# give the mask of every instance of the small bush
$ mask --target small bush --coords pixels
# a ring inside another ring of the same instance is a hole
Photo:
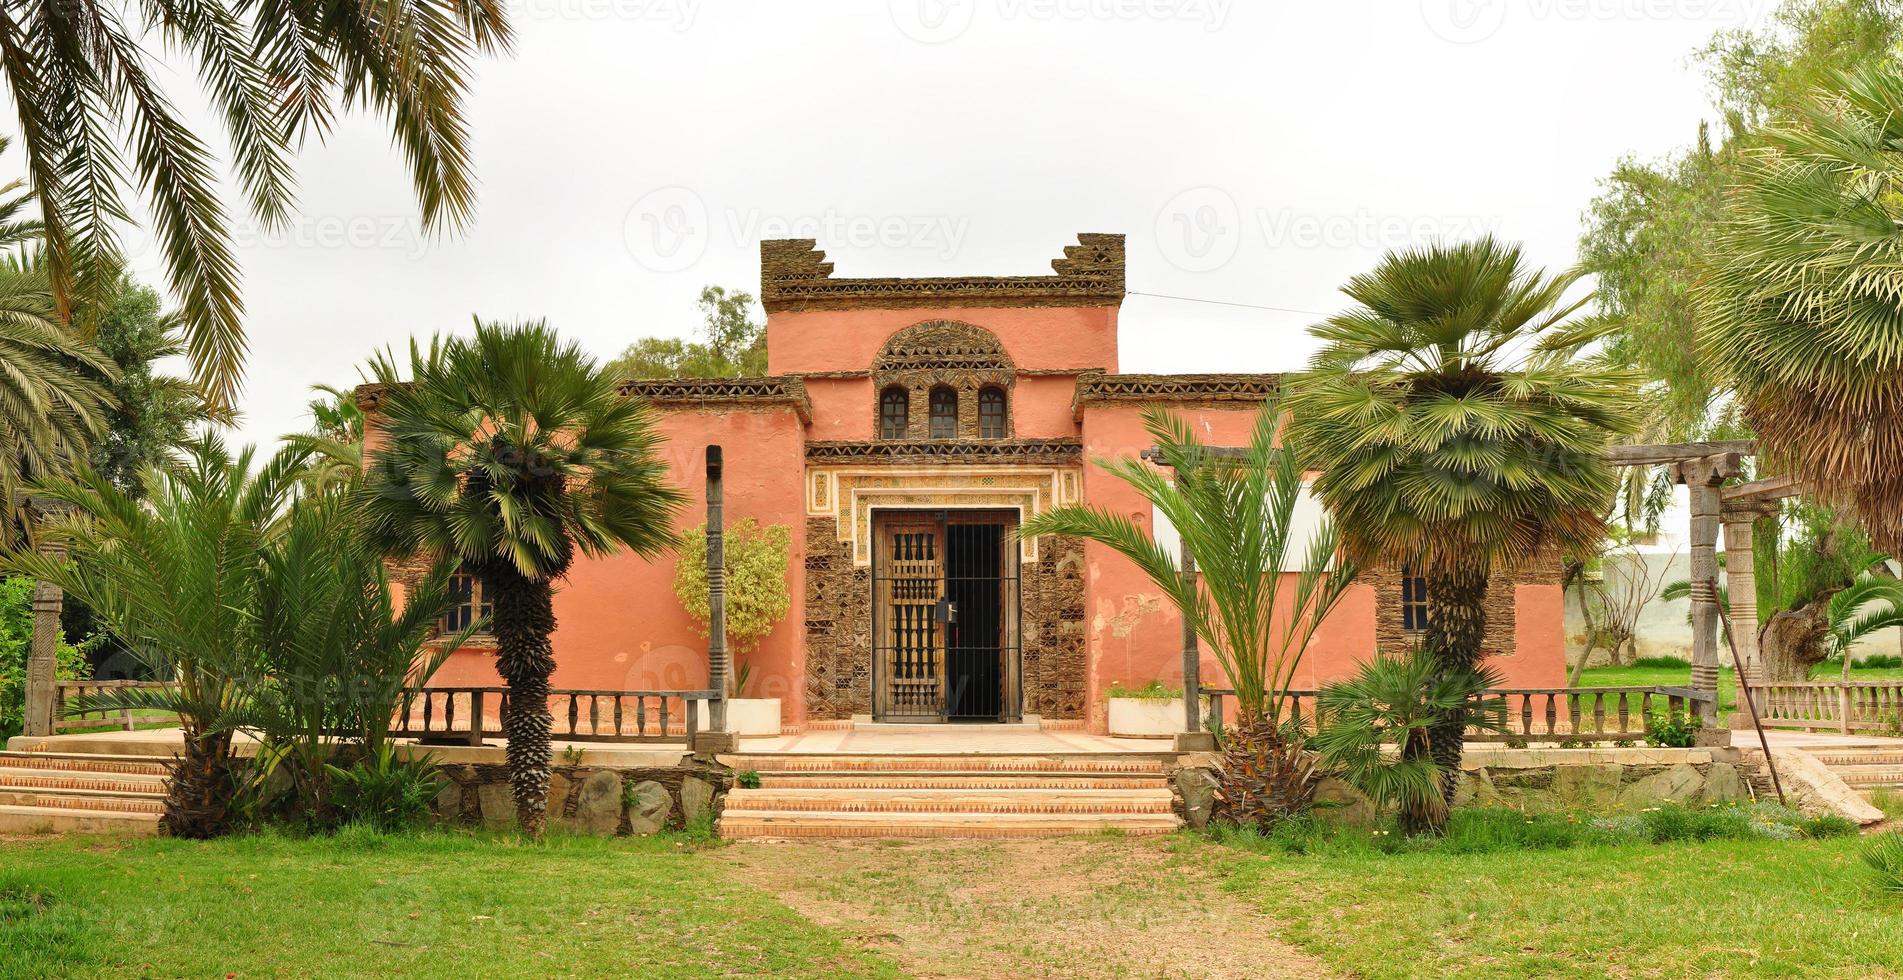
[[[736,775],[736,784],[739,788],[748,789],[759,789],[762,784],[761,776],[756,770],[745,770]]]
[[[1650,745],[1656,747],[1689,748],[1694,746],[1701,726],[1696,714],[1688,712],[1685,717],[1648,715],[1645,721],[1645,741]]]
[[[1107,690],[1105,697],[1117,699],[1166,700],[1181,699],[1184,695],[1182,688],[1173,688],[1163,685],[1160,681],[1152,680],[1145,686],[1138,688],[1130,688],[1119,682],[1113,683]]]
[[[1872,838],[1862,851],[1862,859],[1871,872],[1871,884],[1879,891],[1892,894],[1903,894],[1903,834],[1893,832],[1878,835]]]
[[[1646,838],[1653,843],[1723,839],[1740,839],[1753,836],[1750,816],[1736,808],[1694,809],[1677,805],[1667,805],[1642,811],[1639,816]]]
[[[1888,669],[1903,668],[1903,655],[1887,654],[1875,654],[1853,660],[1853,667],[1861,669]]]
[[[385,742],[375,754],[352,763],[348,768],[325,765],[332,779],[331,799],[340,825],[360,824],[385,832],[407,831],[421,826],[428,821],[430,804],[442,788],[445,779],[436,772],[434,759],[426,755],[403,760],[395,759],[393,744]]]

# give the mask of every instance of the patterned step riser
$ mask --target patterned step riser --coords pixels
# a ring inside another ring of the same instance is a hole
[[[812,789],[923,790],[927,789],[994,790],[1052,790],[1075,789],[1106,790],[1139,790],[1167,788],[1162,776],[1104,777],[1058,776],[967,776],[916,774],[903,775],[797,774],[761,773],[761,789]]]
[[[111,793],[164,795],[167,787],[163,781],[140,781],[88,776],[81,774],[31,774],[0,772],[0,790],[10,789],[48,791],[80,790]]]
[[[941,759],[895,756],[861,759],[837,758],[798,759],[785,757],[733,758],[730,765],[737,771],[754,771],[764,774],[891,772],[914,773],[926,772],[965,775],[1009,774],[1162,775],[1164,770],[1161,762],[1146,760],[1093,761],[1040,759]]]
[[[1838,773],[1844,782],[1851,786],[1864,789],[1875,788],[1890,788],[1903,787],[1903,774],[1892,774],[1884,775],[1874,774]]]
[[[1817,755],[1818,760],[1828,767],[1837,768],[1863,766],[1881,766],[1903,768],[1903,755],[1888,754],[1868,756],[1827,755]]]
[[[0,769],[26,769],[81,772],[108,774],[133,774],[165,777],[170,775],[170,766],[166,763],[66,757],[55,757],[26,753],[0,753]]]
[[[162,800],[143,800],[105,796],[84,796],[38,793],[17,793],[0,791],[0,805],[92,811],[98,812],[157,815],[163,813],[164,805]]]
[[[1040,827],[997,825],[909,827],[901,824],[877,825],[770,824],[742,819],[723,819],[719,834],[726,839],[898,838],[953,838],[974,839],[1029,838],[1088,835],[1114,832],[1123,836],[1149,836],[1175,833],[1180,824],[1160,822],[1140,825],[1103,824],[1096,826],[1083,819],[1068,827]]]
[[[1096,816],[1114,814],[1170,814],[1173,808],[1169,802],[1135,802],[1127,804],[1102,803],[996,802],[977,801],[968,803],[773,800],[737,801],[730,798],[724,811],[730,814],[768,811],[826,813],[931,813],[954,814],[1022,814]]]

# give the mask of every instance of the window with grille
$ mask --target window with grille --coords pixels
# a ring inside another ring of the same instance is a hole
[[[949,439],[956,438],[958,434],[958,419],[957,394],[951,388],[942,387],[933,389],[930,395],[930,439]]]
[[[906,439],[909,413],[909,395],[903,387],[894,386],[886,389],[880,397],[880,437],[884,439]]]
[[[453,634],[460,632],[479,619],[489,617],[493,611],[493,606],[482,594],[481,582],[475,575],[459,572],[451,577],[450,590],[453,604],[445,616],[443,625],[445,632]],[[487,634],[490,630],[486,624],[478,632]]]
[[[1412,633],[1421,633],[1426,631],[1428,624],[1428,607],[1426,581],[1411,568],[1403,565],[1401,583],[1401,609],[1403,630]]]
[[[1005,413],[1006,401],[1004,391],[995,387],[986,387],[979,393],[979,434],[982,439],[1003,439],[1006,434]]]

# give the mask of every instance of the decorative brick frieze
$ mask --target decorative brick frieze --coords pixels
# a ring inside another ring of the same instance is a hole
[[[1276,394],[1282,383],[1282,374],[1213,374],[1191,375],[1113,374],[1095,372],[1079,376],[1072,404],[1073,417],[1081,421],[1085,407],[1095,404],[1118,403],[1164,403],[1176,407],[1254,407]]]
[[[763,408],[790,407],[804,424],[812,421],[811,403],[802,379],[794,376],[723,379],[633,379],[622,382],[618,389],[624,397],[636,397],[663,408]]]
[[[1041,465],[1075,465],[1083,460],[1081,440],[1064,438],[1046,439],[963,441],[814,441],[806,443],[806,460],[811,465],[894,465],[942,462],[977,463],[1031,463]]]
[[[768,240],[761,243],[761,302],[768,312],[817,310],[1000,307],[1116,307],[1125,295],[1124,235],[1086,233],[1078,235],[1078,244],[1065,247],[1063,258],[1052,261],[1053,276],[834,279],[832,265],[813,239]]]

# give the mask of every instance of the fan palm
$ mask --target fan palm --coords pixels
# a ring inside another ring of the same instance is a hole
[[[1230,818],[1262,826],[1306,807],[1314,795],[1314,768],[1298,737],[1284,727],[1286,694],[1310,641],[1358,573],[1353,561],[1336,561],[1337,536],[1325,519],[1304,542],[1296,517],[1304,476],[1294,454],[1277,445],[1278,406],[1273,400],[1259,411],[1248,447],[1239,458],[1208,453],[1186,421],[1158,407],[1144,411],[1143,422],[1175,479],[1137,458],[1099,460],[1096,464],[1140,493],[1177,531],[1184,551],[1194,560],[1200,581],[1183,575],[1172,555],[1128,516],[1100,507],[1077,505],[1055,508],[1024,521],[1021,536],[1066,535],[1102,543],[1135,564],[1181,611],[1216,658],[1237,695],[1238,723],[1228,735],[1219,793]]]
[[[1585,549],[1598,544],[1618,481],[1604,454],[1616,436],[1634,430],[1634,375],[1582,352],[1611,328],[1603,322],[1566,323],[1587,299],[1563,300],[1578,273],[1550,276],[1526,268],[1519,249],[1488,239],[1390,253],[1373,271],[1353,278],[1343,291],[1358,304],[1311,329],[1324,344],[1307,372],[1290,380],[1288,439],[1320,473],[1313,486],[1342,530],[1344,551],[1359,561],[1408,565],[1427,580],[1426,642],[1448,674],[1477,668],[1483,655],[1486,590],[1493,570],[1556,548]],[[1443,773],[1458,770],[1463,720],[1457,712],[1432,736],[1432,752]]]
[[[188,448],[182,466],[147,469],[144,502],[83,465],[75,477],[48,480],[38,491],[75,509],[45,530],[71,543],[72,562],[33,552],[0,558],[0,569],[54,583],[81,600],[146,667],[174,682],[168,688],[131,690],[81,702],[78,709],[154,708],[179,714],[184,731],[183,755],[173,772],[161,826],[174,837],[214,837],[227,831],[240,776],[231,750],[233,734],[249,709],[252,691],[269,666],[259,645],[255,613],[265,566],[260,556],[290,501],[300,463],[296,451],[281,452],[253,474],[251,449],[232,457],[220,441],[208,434]]]
[[[236,388],[243,347],[239,277],[211,147],[180,118],[147,49],[161,45],[192,63],[218,116],[250,209],[267,228],[281,227],[292,214],[292,159],[302,140],[326,135],[340,107],[367,106],[384,117],[408,164],[426,228],[458,227],[471,217],[474,196],[468,130],[462,104],[472,54],[505,50],[512,40],[504,5],[493,0],[298,3],[141,0],[125,7],[88,0],[15,0],[0,6],[0,71],[13,98],[32,186],[43,206],[49,277],[63,317],[106,294],[116,272],[116,225],[128,215],[127,198],[135,184],[145,199],[173,293],[181,303],[196,376],[218,407],[228,406]]]
[[[1698,293],[1706,321],[1700,344],[1726,374],[1769,461],[1801,478],[1815,495],[1856,515],[1880,551],[1903,552],[1903,384],[1903,175],[1903,74],[1889,62],[1848,75],[1793,119],[1766,128],[1714,246],[1713,269]]]
[[[1505,699],[1484,697],[1484,692],[1502,683],[1498,673],[1488,670],[1446,672],[1434,654],[1418,647],[1401,656],[1381,652],[1361,664],[1352,678],[1323,685],[1315,706],[1321,723],[1312,744],[1327,765],[1369,798],[1377,808],[1395,806],[1404,835],[1439,834],[1445,830],[1449,803],[1441,788],[1459,771],[1447,772],[1437,763],[1431,742],[1450,715],[1464,715],[1468,727],[1505,730]],[[1392,743],[1400,750],[1392,753],[1385,748]]]
[[[372,362],[369,374],[384,387],[380,403],[382,441],[373,449],[365,503],[376,538],[395,556],[442,556],[455,560],[481,581],[484,597],[492,602],[498,670],[511,692],[503,722],[513,795],[523,830],[538,835],[544,824],[550,757],[549,679],[554,668],[552,585],[568,571],[576,552],[600,556],[625,546],[646,557],[666,552],[674,542],[673,520],[683,496],[667,484],[651,410],[617,393],[617,378],[599,369],[593,359],[540,322],[517,325],[477,322],[473,338],[435,339],[426,350],[411,343],[407,382],[396,358],[386,353]]]

